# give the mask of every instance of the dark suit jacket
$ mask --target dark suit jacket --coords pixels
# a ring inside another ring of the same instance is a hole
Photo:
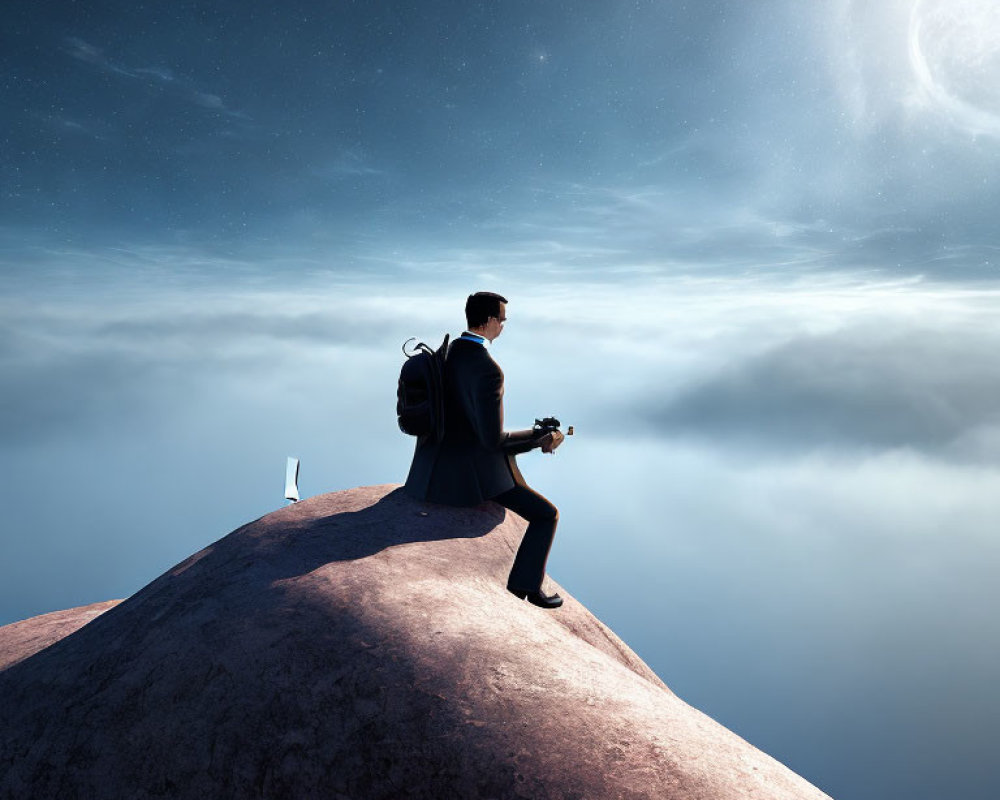
[[[457,506],[473,506],[525,482],[514,460],[514,452],[523,452],[534,447],[532,430],[509,432],[503,430],[503,405],[504,375],[483,344],[459,338],[450,344],[444,370],[445,414],[445,432],[441,443],[434,442],[431,437],[420,437],[416,444],[413,460],[405,486],[408,493],[417,499]]]

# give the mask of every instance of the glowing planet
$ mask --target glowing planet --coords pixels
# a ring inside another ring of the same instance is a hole
[[[909,28],[909,61],[920,90],[920,99],[948,118],[953,124],[974,135],[985,134],[1000,137],[1000,5],[993,0],[916,0],[911,8]]]

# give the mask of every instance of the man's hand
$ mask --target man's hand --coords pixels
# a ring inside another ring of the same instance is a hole
[[[545,435],[541,440],[541,448],[543,453],[553,453],[560,444],[561,444],[565,437],[561,431],[555,430]]]

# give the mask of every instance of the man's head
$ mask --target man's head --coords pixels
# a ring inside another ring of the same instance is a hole
[[[490,292],[478,292],[468,297],[465,310],[468,327],[470,331],[479,334],[492,341],[501,333],[506,318],[505,307],[507,302],[506,298],[498,294]]]

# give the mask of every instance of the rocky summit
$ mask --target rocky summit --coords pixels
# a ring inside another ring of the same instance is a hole
[[[0,799],[237,798],[360,800],[473,798],[719,800],[820,800],[826,794],[678,698],[626,645],[561,587],[566,604],[556,611],[541,610],[508,594],[504,581],[525,522],[493,503],[461,510],[416,502],[389,484],[321,495],[264,516],[191,556],[127,600],[49,614],[0,628]]]

